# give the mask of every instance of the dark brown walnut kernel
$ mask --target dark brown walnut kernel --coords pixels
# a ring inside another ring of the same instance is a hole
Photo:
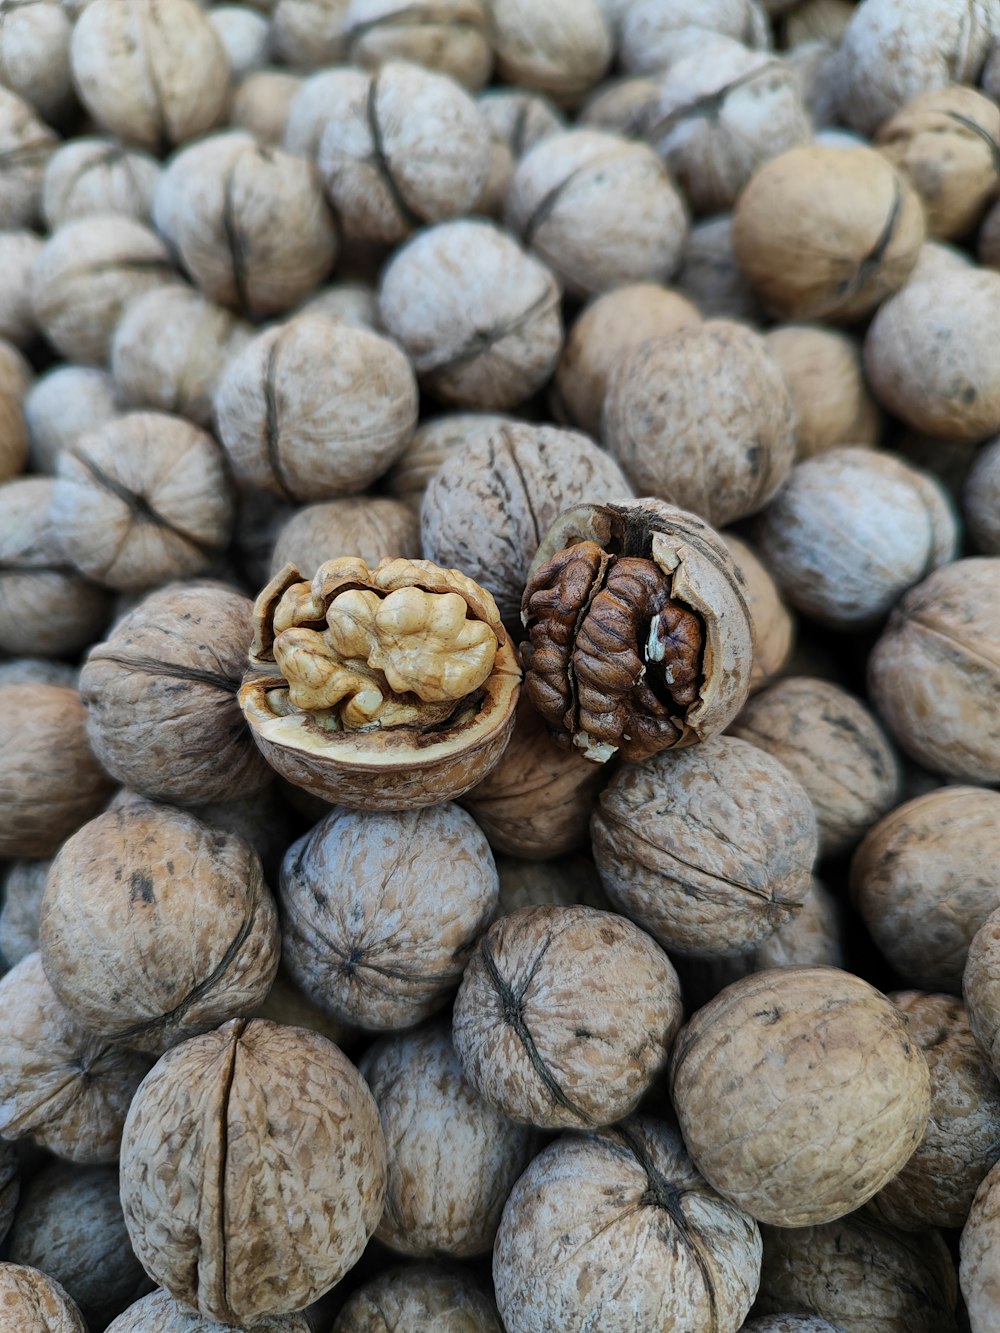
[[[634,762],[669,748],[689,745],[719,732],[732,720],[747,695],[752,650],[752,634],[743,581],[719,536],[698,517],[657,500],[632,503],[582,506],[559,517],[540,546],[522,597],[522,618],[529,635],[520,652],[527,696],[556,736],[577,746],[589,758],[601,763],[616,752]]]

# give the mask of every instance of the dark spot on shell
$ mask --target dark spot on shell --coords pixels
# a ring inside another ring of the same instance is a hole
[[[148,904],[155,904],[155,896],[151,877],[143,871],[134,871],[130,878],[130,901],[135,902],[140,900]]]

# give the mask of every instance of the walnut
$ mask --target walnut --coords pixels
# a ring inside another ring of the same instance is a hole
[[[386,810],[415,807],[453,799],[477,783],[498,760],[510,736],[520,681],[515,655],[492,597],[465,575],[422,560],[384,559],[372,571],[357,557],[344,557],[321,564],[309,584],[289,565],[259,595],[255,608],[256,628],[250,659],[253,670],[240,691],[240,702],[260,750],[282,776],[326,800],[358,808]],[[292,676],[274,673],[280,656]],[[349,594],[349,600],[328,615],[339,597]],[[398,593],[388,611],[379,609]]]
[[[40,120],[29,103],[4,86],[0,86],[0,229],[17,229],[32,227],[39,216],[43,178],[48,160],[59,141],[56,133]]]
[[[813,802],[817,816],[820,856],[834,855],[851,849],[873,824],[897,804],[900,797],[901,777],[898,761],[882,729],[862,702],[830,681],[791,676],[775,683],[748,702],[728,732],[760,747],[779,760],[799,780]]]
[[[184,417],[207,430],[213,423],[213,393],[229,360],[240,352],[252,336],[252,329],[227,311],[194,291],[179,286],[154,290],[127,303],[111,342],[110,359],[117,400],[122,407],[154,409]]]
[[[690,231],[679,269],[673,280],[674,287],[685,297],[694,303],[706,319],[723,318],[757,323],[762,317],[761,306],[756,294],[737,264],[732,245],[732,214],[724,214],[719,217],[697,220]]]
[[[789,476],[796,453],[795,410],[785,379],[760,334],[732,320],[713,320],[687,326],[639,344],[619,360],[609,379],[603,414],[602,438],[640,494],[655,495],[722,526],[762,509]]]
[[[99,634],[108,619],[110,608],[107,593],[66,565],[52,513],[54,483],[50,478],[26,477],[0,485],[0,646],[8,653],[68,655],[79,652]]]
[[[779,365],[789,386],[797,421],[797,458],[807,458],[837,445],[878,445],[881,431],[880,413],[865,384],[859,349],[854,341],[841,332],[812,325],[788,323],[771,330],[764,335],[768,349]]]
[[[799,0],[788,14],[782,18],[781,23],[785,46],[791,51],[807,44],[821,44],[828,48],[839,48],[855,9],[854,0]]]
[[[957,1286],[955,1268],[948,1246],[939,1232],[905,1233],[880,1222],[866,1209],[825,1225],[788,1228],[763,1227],[764,1259],[755,1311],[764,1314],[790,1310],[809,1311],[828,1320],[838,1330],[858,1329],[880,1333],[906,1329],[907,1333],[958,1333],[956,1314]]]
[[[64,556],[85,576],[117,590],[137,591],[208,570],[214,556],[227,546],[234,520],[234,500],[220,450],[211,435],[182,419],[159,412],[130,412],[87,433],[59,456],[50,512]]]
[[[386,1184],[386,1149],[375,1103],[355,1068],[332,1043],[315,1033],[263,1021],[237,1019],[168,1051],[145,1079],[130,1108],[122,1140],[121,1197],[132,1246],[146,1270],[179,1301],[227,1324],[240,1324],[301,1309],[327,1290],[357,1261],[381,1214]]]
[[[997,1187],[1000,1180],[1000,1169],[994,1167],[980,1185],[960,1237],[960,1261],[959,1274],[962,1293],[972,1329],[977,1333],[986,1333],[996,1321],[1000,1307],[998,1296],[997,1230],[1000,1211],[1000,1194]]]
[[[612,34],[596,0],[550,0],[542,9],[532,0],[491,0],[492,35],[498,73],[502,80],[549,96],[559,104],[574,105],[601,79],[612,59],[614,47]]]
[[[100,767],[89,746],[85,728],[86,712],[77,691],[63,686],[39,683],[6,684],[0,690],[0,715],[5,720],[0,730],[0,857],[50,858],[66,837],[99,812],[114,786]]]
[[[127,1306],[153,1287],[130,1248],[119,1198],[118,1173],[116,1166],[82,1167],[55,1161],[43,1167],[26,1185],[5,1252],[10,1262],[37,1268],[59,1283],[80,1309],[90,1327],[104,1328]]]
[[[100,815],[65,841],[50,870],[41,908],[40,947],[47,978],[74,1021],[104,1038],[155,1054],[225,1020],[248,1013],[265,997],[276,973],[280,947],[276,908],[264,881],[259,857],[242,838],[209,827],[186,812],[148,802],[138,802]]]
[[[968,534],[978,551],[987,555],[1000,555],[1000,437],[988,443],[977,455],[962,487],[962,509]]]
[[[1000,783],[1000,719],[994,704],[1000,684],[1000,559],[984,557],[953,561],[929,576],[903,597],[868,658],[869,695],[901,748],[926,768],[974,783]]]
[[[750,693],[760,689],[785,668],[792,654],[796,633],[795,621],[784,601],[773,578],[753,547],[730,532],[721,532],[721,537],[743,581],[743,589],[751,619],[753,643],[753,660],[750,677]]]
[[[412,1330],[433,1328],[436,1333],[503,1333],[493,1299],[474,1282],[466,1269],[449,1270],[434,1264],[424,1263],[385,1271],[355,1292],[345,1304],[329,1333],[408,1333]]]
[[[499,414],[453,412],[427,419],[418,426],[403,453],[382,480],[382,484],[391,495],[419,513],[424,493],[431,478],[444,459],[469,444],[492,437],[502,425],[513,424],[513,419]]]
[[[231,126],[248,131],[263,145],[280,147],[284,142],[291,105],[303,82],[301,75],[282,69],[261,69],[248,74],[234,86],[230,104],[229,119]]]
[[[906,1016],[914,1042],[923,1052],[931,1071],[931,1115],[925,1135],[904,1168],[874,1197],[869,1209],[892,1224],[906,1230],[921,1230],[928,1227],[962,1227],[969,1213],[977,1188],[1000,1156],[1000,1085],[972,1034],[964,1005],[953,996],[907,991],[888,996]]]
[[[111,137],[76,137],[62,145],[51,157],[46,168],[42,196],[42,210],[49,229],[54,230],[67,222],[96,214],[115,214],[146,225],[151,225],[153,197],[160,174],[160,166],[154,157],[140,150],[128,149]]]
[[[378,69],[391,60],[406,60],[451,76],[473,91],[489,82],[493,61],[488,7],[484,0],[442,0],[430,7],[419,0],[351,0],[347,17],[347,38],[350,63],[369,69]]]
[[[666,955],[643,930],[616,914],[581,906],[525,908],[499,919],[488,930],[466,968],[453,1011],[453,1041],[467,1079],[488,1102],[520,1122],[548,1128],[589,1128],[612,1123],[630,1112],[666,1064],[667,1052],[682,1019],[682,1004],[675,971]]]
[[[331,283],[320,288],[299,307],[297,314],[320,315],[335,322],[377,333],[381,331],[378,313],[378,299],[374,286],[362,281],[344,281]]]
[[[919,430],[947,440],[979,440],[1000,431],[1000,366],[990,343],[1000,314],[1000,273],[972,267],[908,283],[880,309],[865,335],[864,365],[873,394],[883,406]]]
[[[539,906],[570,906],[578,904],[602,910],[610,910],[610,905],[603,891],[593,862],[583,853],[572,853],[553,859],[526,860],[520,857],[500,854],[496,859],[500,886],[498,915],[508,915],[523,908]]]
[[[758,0],[705,0],[694,10],[682,0],[633,0],[624,11],[621,35],[621,60],[626,69],[636,73],[662,74],[679,60],[709,49],[716,35],[723,35],[750,48],[765,50],[770,46],[770,33],[766,14]]]
[[[605,773],[576,749],[556,744],[543,720],[524,698],[518,708],[513,734],[505,751],[490,773],[464,795],[462,803],[478,822],[494,849],[518,856],[550,857],[562,854],[587,843],[589,818]]]
[[[457,988],[475,944],[497,910],[498,877],[486,840],[470,815],[450,803],[427,808],[393,812],[356,812],[336,808],[287,850],[282,867],[279,896],[284,925],[283,958],[290,975],[312,1000],[342,1021],[377,1031],[411,1026],[442,1007]]]
[[[73,91],[70,78],[69,49],[73,23],[60,0],[36,0],[32,4],[7,6],[0,32],[0,77],[7,88],[25,98],[45,121],[56,123],[64,119],[73,106]]]
[[[36,658],[24,656],[0,662],[0,686],[32,684],[56,685],[76,690],[79,682],[79,671],[76,666],[46,658]]]
[[[789,602],[798,610],[836,629],[859,629],[877,625],[913,584],[956,555],[958,535],[953,506],[937,479],[889,454],[862,447],[840,446],[796,464],[786,485],[756,521],[752,534],[762,557]]]
[[[272,42],[275,58],[297,70],[307,71],[344,61],[347,54],[347,19],[350,0],[274,0],[271,22]]]
[[[351,91],[368,84],[361,71],[346,66],[336,66],[328,69],[321,69],[305,78],[299,77],[298,86],[289,103],[282,146],[287,151],[314,163],[322,135],[330,116],[330,106],[343,107],[349,103]]]
[[[18,476],[24,467],[27,457],[27,431],[21,402],[33,378],[32,367],[14,346],[0,340],[0,484]]]
[[[58,228],[47,240],[32,270],[32,302],[38,327],[63,356],[75,362],[98,365],[106,362],[115,328],[128,301],[142,294],[177,281],[166,246],[149,228],[124,216],[98,215],[71,220]]]
[[[364,490],[402,454],[417,421],[418,390],[407,356],[388,338],[316,315],[303,314],[259,334],[228,362],[215,394],[216,429],[239,481],[299,502],[334,498]],[[327,559],[341,552],[327,551]]]
[[[687,232],[686,205],[656,154],[649,146],[598,130],[579,128],[550,134],[520,159],[506,197],[505,219],[510,228],[530,250],[552,267],[571,295],[590,295],[639,281],[665,281],[677,267]]]
[[[194,139],[213,128],[223,118],[229,95],[230,71],[224,48],[206,13],[192,0],[89,0],[74,27],[70,51],[73,82],[85,107],[103,131],[156,152]]]
[[[347,70],[323,106],[324,125],[316,146],[315,160],[326,191],[347,238],[396,246],[420,226],[472,212],[485,187],[490,165],[490,133],[471,96],[453,79],[402,61],[390,61],[371,75]]]
[[[496,87],[488,89],[477,98],[477,104],[491,134],[491,161],[489,177],[477,207],[478,212],[497,218],[502,217],[517,162],[543,138],[564,129],[565,123],[558,109],[545,96],[515,87]]]
[[[23,402],[24,415],[29,435],[29,459],[32,472],[55,473],[59,453],[88,431],[112,419],[117,413],[114,383],[109,373],[96,367],[59,364],[42,374],[26,392]]]
[[[906,282],[925,236],[923,211],[919,198],[900,173],[875,149],[815,145],[793,148],[770,160],[754,174],[736,204],[733,217],[733,247],[738,263],[770,314],[781,319],[851,321],[866,314]]]
[[[13,861],[4,878],[3,906],[0,912],[0,961],[8,968],[14,966],[30,953],[38,949],[38,934],[41,899],[51,861],[25,861]]]
[[[40,237],[28,230],[8,230],[0,232],[0,338],[16,347],[27,348],[34,342],[38,333],[31,296],[31,277],[33,265],[45,244]],[[20,401],[16,407],[5,405],[0,436],[0,460],[10,455],[10,435],[20,436],[24,429],[16,424],[20,416]],[[4,349],[3,362],[12,361],[10,350]],[[5,369],[1,381],[9,380],[9,371]],[[29,383],[34,374],[26,367]],[[18,445],[19,456],[23,457],[23,445]],[[0,470],[11,465],[0,463]],[[7,418],[13,418],[9,425]]]
[[[208,17],[221,42],[228,62],[233,83],[240,81],[248,74],[266,67],[270,56],[271,36],[269,19],[244,4],[216,5],[208,11]]]
[[[326,277],[338,252],[336,230],[313,167],[280,149],[258,145],[249,133],[235,129],[203,138],[175,155],[162,174],[155,193],[153,214],[156,227],[202,292],[211,299],[254,318],[281,313],[294,307]]]
[[[413,509],[399,501],[385,497],[362,496],[340,499],[306,506],[294,513],[279,531],[271,558],[271,573],[275,574],[288,563],[310,575],[334,552],[351,552],[373,567],[383,555],[413,559],[420,557],[419,523]]]
[[[494,1254],[493,1272],[499,1307],[507,1329],[556,1333],[556,1329],[599,1327],[603,1333],[629,1333],[635,1329],[735,1329],[741,1326],[758,1286],[762,1245],[757,1223],[710,1188],[693,1165],[675,1128],[644,1116],[599,1133],[563,1136],[543,1149],[517,1182],[505,1207]]]
[[[359,1066],[377,1103],[388,1148],[388,1184],[385,1208],[375,1237],[393,1249],[412,1256],[467,1258],[491,1251],[505,1198],[534,1153],[534,1135],[485,1102],[465,1079],[445,1022],[408,1034],[383,1038],[368,1049]],[[449,1163],[447,1173],[440,1169],[442,1161]]]
[[[448,453],[427,486],[421,508],[421,542],[427,558],[462,569],[494,595],[507,628],[516,633],[529,566],[547,530],[560,512],[582,502],[628,497],[632,490],[621,469],[605,452],[579,433],[518,422],[504,425]]]
[[[910,1040],[904,1019],[886,998],[859,977],[828,967],[795,967],[755,973],[729,986],[696,1013],[679,1035],[671,1056],[671,1095],[686,1145],[696,1166],[714,1187],[757,1219],[781,1227],[802,1228],[841,1217],[870,1199],[905,1164],[923,1135],[930,1111],[930,1080],[926,1060]],[[738,1132],[730,1110],[739,1107]]]
[[[654,499],[629,504],[581,505],[560,515],[545,536],[530,567],[522,601],[522,618],[529,636],[521,648],[526,694],[556,737],[600,763],[617,751],[627,760],[641,759],[669,747],[691,745],[720,733],[735,716],[747,696],[752,652],[751,623],[739,575],[718,535],[697,517]]]
[[[36,1269],[3,1261],[0,1265],[0,1301],[6,1321],[10,1321],[12,1328],[29,1329],[34,1333],[87,1333],[87,1327],[78,1308],[61,1286],[52,1278]]]
[[[40,953],[33,952],[0,978],[0,998],[5,1018],[5,1040],[0,1047],[0,1134],[12,1140],[27,1136],[61,1158],[84,1164],[115,1162],[118,1157],[123,1124],[131,1099],[151,1063],[144,1055],[124,1049],[82,1030],[72,1021],[44,976]]]
[[[229,1326],[193,1313],[187,1306],[181,1305],[165,1290],[158,1289],[132,1305],[107,1327],[104,1333],[227,1333]],[[312,1333],[312,1326],[305,1314],[292,1313],[267,1317],[253,1322],[253,1333]]]
[[[424,388],[438,400],[461,407],[503,411],[520,404],[547,381],[558,359],[562,337],[559,287],[552,273],[501,230],[476,219],[440,223],[419,233],[393,255],[382,276],[379,311],[385,328],[405,349]]]
[[[843,1333],[840,1329],[822,1318],[809,1315],[779,1314],[750,1320],[742,1326],[741,1333]]]
[[[659,83],[654,77],[634,76],[606,81],[599,86],[580,110],[576,121],[580,126],[621,135],[631,139],[642,137],[659,97]]]
[[[701,318],[695,306],[672,290],[649,281],[617,287],[594,300],[584,308],[569,331],[555,378],[555,392],[560,410],[570,421],[595,438],[600,434],[602,411],[610,378],[617,363],[639,344],[651,338],[668,335],[685,326],[699,323]]]

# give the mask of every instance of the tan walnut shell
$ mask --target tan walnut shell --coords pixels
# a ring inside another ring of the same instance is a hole
[[[385,810],[411,808],[452,800],[483,778],[501,756],[513,728],[520,678],[515,654],[492,596],[459,571],[443,569],[430,562],[386,558],[371,570],[360,558],[347,556],[322,564],[309,584],[289,565],[257,597],[249,673],[238,695],[245,717],[264,756],[283,777],[322,799],[356,809]],[[451,615],[447,640],[436,636],[433,628],[415,633],[399,650],[410,674],[390,679],[375,662],[392,665],[394,647],[369,625],[352,639],[354,610],[363,607],[378,620],[380,603],[404,591],[409,604],[415,592],[428,616]],[[302,663],[300,682],[319,681],[319,693],[297,695],[323,704],[342,689],[343,706],[298,707],[292,702],[289,680],[276,669],[286,608],[301,605],[286,633],[295,634],[285,668]],[[343,634],[335,651],[320,633],[334,615]],[[459,649],[465,638],[475,638],[475,676]],[[351,612],[342,618],[332,602],[350,596]],[[465,602],[465,617],[458,623],[459,602]],[[364,714],[377,695],[378,710]]]
[[[176,1301],[166,1290],[158,1289],[130,1306],[106,1329],[104,1333],[240,1333],[214,1320],[204,1319]],[[270,1317],[253,1323],[253,1333],[311,1333],[311,1326],[305,1314],[293,1313]]]
[[[87,1333],[87,1328],[78,1308],[59,1283],[35,1268],[3,1261],[0,1265],[0,1311],[5,1327],[29,1333]]]
[[[357,1071],[336,1046],[314,1032],[261,1020],[235,1020],[169,1050],[144,1080],[130,1107],[122,1140],[122,1203],[133,1248],[146,1270],[182,1303],[226,1324],[240,1324],[301,1309],[329,1289],[357,1261],[381,1214],[386,1182],[385,1144],[375,1102]]]
[[[343,1308],[329,1333],[410,1333],[417,1329],[433,1329],[435,1333],[504,1333],[494,1303],[465,1269],[452,1269],[430,1263],[421,1263],[385,1270],[353,1294]]]

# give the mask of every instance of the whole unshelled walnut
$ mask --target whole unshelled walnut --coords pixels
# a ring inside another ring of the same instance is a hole
[[[292,515],[279,531],[271,557],[271,573],[275,574],[289,563],[310,576],[334,552],[357,554],[371,566],[384,556],[418,559],[421,551],[418,519],[412,508],[397,500],[382,496],[353,496],[346,498],[305,506]]]
[[[418,426],[403,453],[380,483],[389,493],[419,514],[425,490],[432,476],[446,457],[472,443],[489,438],[504,424],[513,424],[513,418],[494,413],[451,412],[438,416],[430,417]]]
[[[294,307],[326,277],[337,254],[336,227],[312,165],[277,148],[260,146],[247,132],[235,129],[206,137],[175,154],[157,182],[153,213],[155,225],[199,288],[212,299],[254,318],[282,313]]]
[[[627,138],[641,138],[652,114],[659,96],[659,83],[655,78],[647,76],[634,76],[611,80],[599,86],[580,110],[576,121],[579,126],[623,135]]]
[[[405,60],[451,76],[473,91],[488,83],[493,64],[489,9],[486,0],[440,0],[431,8],[417,0],[351,0],[347,15],[347,39],[350,62],[366,69],[377,69],[390,60]]]
[[[621,60],[629,71],[659,74],[668,71],[675,62],[701,50],[708,51],[717,36],[727,37],[754,49],[766,50],[771,44],[766,8],[755,0],[706,0],[694,9],[682,0],[626,0],[621,23]]]
[[[396,343],[375,333],[305,313],[259,334],[231,359],[222,374],[214,397],[217,432],[239,482],[300,502],[329,499],[362,491],[398,458],[412,434],[418,414],[418,391],[411,365]],[[325,558],[356,552],[329,550]]]
[[[666,954],[642,929],[617,914],[577,905],[528,907],[498,919],[485,934],[468,964],[453,1010],[453,1041],[467,1079],[488,1102],[519,1122],[550,1128],[590,1128],[614,1122],[632,1111],[666,1063],[668,1049],[682,1020],[683,1008],[676,974]]]
[[[289,565],[262,591],[255,605],[255,632],[250,654],[251,670],[238,696],[258,748],[283,777],[324,800],[354,808],[381,810],[406,809],[452,800],[476,784],[500,758],[512,731],[521,677],[515,654],[492,596],[460,571],[443,569],[426,560],[384,559],[372,570],[358,557],[347,556],[321,564],[310,583]]]
[[[307,71],[343,62],[347,54],[347,16],[350,0],[276,0],[266,5],[271,11],[272,45],[276,59],[297,70]]]
[[[997,1235],[1000,1223],[1000,1168],[996,1165],[982,1183],[976,1195],[960,1238],[960,1263],[959,1274],[962,1293],[974,1333],[987,1333],[1000,1315],[1000,1299],[998,1293]]]
[[[432,1329],[437,1333],[504,1333],[494,1301],[470,1276],[467,1269],[451,1270],[429,1262],[385,1270],[358,1290],[347,1301],[329,1333],[406,1333],[418,1329]]]
[[[880,414],[865,383],[859,347],[847,335],[835,330],[812,325],[788,323],[768,331],[764,336],[768,349],[779,365],[788,383],[797,420],[797,459],[806,458],[838,445],[877,445],[881,427]]]
[[[22,401],[32,381],[33,373],[29,364],[17,349],[8,343],[0,341],[0,484],[16,477],[23,471],[27,457],[27,430],[22,405]]]
[[[13,1219],[18,1200],[20,1188],[20,1155],[15,1145],[5,1139],[0,1145],[0,1242],[6,1237]]]
[[[626,759],[638,760],[675,746],[689,746],[717,735],[733,720],[747,697],[752,661],[752,626],[739,572],[720,537],[701,518],[659,500],[581,505],[562,513],[547,531],[530,566],[522,599],[522,620],[529,634],[520,649],[527,696],[557,738],[600,764],[617,751]]]
[[[157,152],[198,137],[214,127],[222,119],[229,96],[230,69],[222,43],[204,11],[192,0],[88,0],[74,27],[70,51],[73,82],[87,110],[102,129],[119,138]]]
[[[34,342],[38,332],[31,296],[31,282],[33,266],[44,245],[43,239],[28,229],[0,230],[0,338],[15,347],[28,348]],[[3,441],[12,427],[2,419],[11,415],[11,408],[7,407],[0,419],[0,460],[10,446]],[[10,377],[9,369],[6,365],[0,378],[0,384],[7,385]],[[5,362],[10,360],[10,352],[5,350],[3,358]],[[0,461],[0,473],[5,465]]]
[[[232,127],[248,131],[263,145],[280,147],[284,142],[291,105],[303,82],[303,76],[287,70],[269,68],[249,73],[235,86],[230,104],[229,121]]]
[[[44,173],[49,159],[59,141],[56,133],[40,120],[29,103],[5,87],[0,87],[0,202],[0,229],[32,228],[39,216]]]
[[[494,1253],[493,1276],[499,1305],[507,1333],[555,1333],[592,1326],[606,1333],[630,1333],[637,1329],[739,1329],[753,1301],[760,1277],[761,1235],[755,1221],[709,1186],[696,1169],[676,1129],[666,1122],[637,1116],[603,1132],[559,1137],[536,1157],[514,1187],[505,1206]]]
[[[750,679],[750,693],[763,687],[786,666],[792,654],[796,632],[795,622],[791,612],[783,600],[774,579],[753,547],[730,532],[721,532],[721,537],[744,582],[744,593],[751,619],[753,644],[753,662]]]
[[[147,1075],[130,1106],[122,1139],[121,1198],[132,1246],[147,1272],[183,1304],[228,1324],[241,1324],[302,1309],[330,1288],[358,1260],[381,1215],[386,1185],[386,1150],[376,1105],[359,1073],[334,1044],[315,1033],[262,1020],[235,1020],[169,1050]]]
[[[551,0],[542,8],[532,0],[490,0],[492,35],[498,73],[506,82],[547,94],[557,103],[571,105],[579,101],[600,80],[611,61],[614,49],[613,37],[597,0]]]
[[[219,4],[209,10],[209,19],[222,43],[230,69],[231,79],[235,85],[249,73],[267,67],[271,53],[271,33],[268,18],[244,4]]]
[[[795,967],[757,972],[729,986],[696,1013],[679,1035],[671,1055],[671,1094],[685,1142],[696,1166],[717,1190],[759,1220],[781,1227],[800,1228],[837,1219],[861,1206],[892,1178],[912,1153],[926,1129],[930,1108],[930,1078],[926,1060],[910,1039],[904,1018],[883,995],[857,976],[830,967]],[[781,1097],[776,1105],[774,1071],[781,1069]]]
[[[107,1327],[104,1333],[232,1333],[232,1326],[193,1313],[188,1305],[179,1303],[165,1290],[161,1288],[135,1302]],[[312,1327],[305,1314],[293,1313],[267,1317],[253,1322],[253,1333],[312,1333]]]
[[[0,34],[0,72],[4,85],[30,102],[44,121],[57,124],[65,119],[74,104],[70,75],[69,51],[73,22],[67,10],[58,0],[44,0],[43,3],[7,6]]]
[[[903,597],[870,655],[868,667],[869,688],[872,700],[901,748],[926,768],[975,783],[1000,783],[1000,717],[994,703],[1000,690],[1000,558],[981,557],[954,561],[935,571]]]
[[[678,272],[672,283],[681,294],[696,305],[703,317],[732,319],[757,324],[762,318],[761,304],[754,290],[737,264],[732,245],[732,215],[727,213],[717,217],[696,221],[691,229]]]
[[[23,411],[29,435],[29,464],[32,472],[55,473],[59,453],[92,428],[102,424],[117,414],[118,409],[112,377],[107,371],[94,367],[60,363],[41,375],[27,391],[23,400]]]
[[[38,948],[38,931],[41,900],[50,864],[50,860],[38,861],[20,860],[11,864],[3,879],[3,906],[0,910],[0,962],[8,969]]]
[[[699,515],[719,527],[760,510],[782,486],[792,469],[796,448],[794,404],[781,371],[760,334],[732,320],[712,320],[683,327],[671,334],[650,339],[627,352],[610,375],[604,407],[602,435],[608,448],[641,495],[654,495]]]
[[[498,891],[497,872],[485,838],[470,815],[451,803],[404,811],[360,812],[336,808],[288,849],[282,865],[279,898],[284,922],[283,959],[289,974],[312,1000],[342,1021],[375,1031],[410,1027],[442,1007],[457,988],[474,946],[496,911]]]
[[[981,554],[1000,555],[1000,436],[986,445],[977,455],[964,483],[962,494],[962,508],[969,536]]]
[[[522,250],[510,235],[487,223],[473,219],[441,223],[420,232],[394,254],[383,274],[380,292],[380,314],[387,332],[398,340],[410,358],[423,387],[441,401],[461,407],[503,411],[522,403],[546,382],[556,365],[562,342],[559,286],[549,269]]]
[[[658,157],[649,146],[598,130],[578,128],[548,135],[520,159],[506,197],[505,221],[528,248],[546,262],[563,281],[570,295],[586,295],[611,290],[629,282],[666,280],[677,267],[687,232],[687,208]]]
[[[68,140],[50,158],[46,169],[42,197],[42,210],[49,229],[54,230],[67,222],[95,214],[116,214],[146,225],[151,223],[153,198],[161,167],[154,157],[139,150],[127,149],[111,137],[81,137]]]
[[[87,1333],[87,1326],[78,1307],[55,1279],[34,1268],[3,1261],[0,1265],[0,1307],[11,1328],[30,1330],[34,1333]]]
[[[789,149],[757,170],[737,201],[733,217],[733,245],[737,261],[770,314],[780,319],[851,321],[866,314],[906,282],[925,236],[924,213],[918,195],[886,158],[873,149],[815,145]]]

